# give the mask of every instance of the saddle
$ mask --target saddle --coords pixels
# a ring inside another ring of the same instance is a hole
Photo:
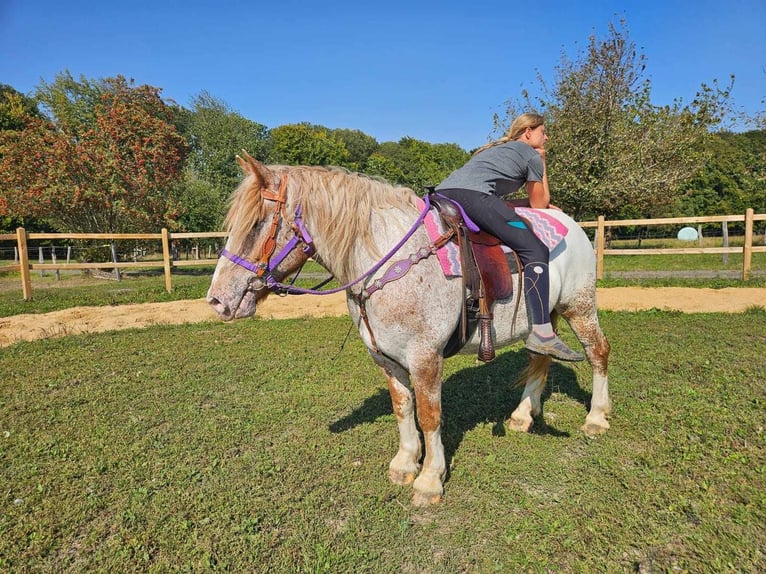
[[[484,362],[491,362],[495,357],[494,342],[492,336],[492,308],[495,300],[508,298],[513,294],[512,273],[517,272],[521,282],[521,264],[515,252],[505,252],[499,239],[484,231],[474,232],[467,228],[461,209],[451,200],[437,195],[431,189],[430,202],[435,206],[445,227],[453,231],[453,241],[457,244],[460,257],[465,297],[458,326],[446,345],[444,352],[445,358],[458,353],[479,327],[480,331],[480,343],[478,353],[478,359]]]

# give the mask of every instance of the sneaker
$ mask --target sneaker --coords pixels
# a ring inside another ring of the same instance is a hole
[[[542,355],[546,355],[563,361],[576,362],[585,360],[584,355],[569,348],[559,337],[555,335],[550,338],[543,338],[532,332],[526,341],[526,349],[531,352]]]

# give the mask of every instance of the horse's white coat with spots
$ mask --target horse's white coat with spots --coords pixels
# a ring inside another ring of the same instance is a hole
[[[441,434],[442,351],[457,325],[464,294],[460,278],[446,278],[434,256],[419,262],[403,277],[376,292],[365,302],[366,324],[356,294],[373,279],[386,272],[388,264],[362,284],[354,285],[346,292],[349,312],[372,356],[386,378],[399,431],[399,449],[389,466],[389,479],[398,484],[413,484],[415,505],[436,503],[442,497],[446,466]],[[289,217],[300,203],[306,225],[316,245],[316,259],[344,284],[363,274],[400,241],[419,216],[413,192],[356,175],[317,167],[266,166],[246,155],[240,162],[246,177],[234,195],[226,223],[230,234],[226,249],[254,263],[260,258],[278,204],[263,197],[263,190],[275,192],[283,175],[288,174],[287,203],[276,233],[276,253],[294,234]],[[550,212],[570,229],[566,238],[550,255],[550,306],[555,316],[564,317],[582,345],[593,370],[593,399],[582,430],[591,435],[607,431],[610,406],[607,373],[609,345],[600,328],[596,312],[595,256],[589,240],[577,224],[561,211]],[[220,258],[206,299],[224,321],[255,314],[257,303],[269,294],[256,274],[224,258]],[[541,411],[541,399],[551,358],[530,355],[530,365],[520,377],[525,387],[520,404],[510,416],[509,427],[527,432]],[[527,337],[530,327],[523,299],[517,307],[516,297],[523,297],[523,293],[514,293],[513,297],[494,303],[494,340],[498,348]],[[278,281],[299,269],[309,256],[297,248],[272,272]],[[390,261],[403,259],[430,242],[426,232],[421,226]],[[478,332],[462,351],[475,354],[479,345]],[[417,426],[424,433],[422,445]]]

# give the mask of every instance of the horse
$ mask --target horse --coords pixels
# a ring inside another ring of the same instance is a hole
[[[447,468],[441,436],[441,389],[445,346],[458,325],[466,292],[460,277],[448,277],[437,260],[432,239],[422,225],[422,200],[410,189],[337,168],[266,165],[244,153],[236,158],[245,176],[232,195],[224,225],[229,235],[212,277],[206,299],[223,321],[254,315],[258,303],[273,292],[303,292],[283,283],[297,272],[312,257],[343,285],[349,314],[370,354],[386,379],[399,432],[399,449],[389,465],[388,478],[397,485],[413,484],[412,504],[422,506],[437,503],[442,499]],[[545,210],[569,228],[565,239],[550,255],[550,305],[553,323],[561,315],[582,345],[593,372],[591,404],[582,429],[588,435],[598,435],[609,429],[610,404],[607,373],[609,345],[597,318],[595,254],[587,236],[575,222],[560,210]],[[518,380],[524,386],[521,401],[506,423],[512,430],[529,432],[540,409],[551,357],[529,353],[529,363]],[[532,328],[526,314],[516,312],[525,295],[516,288],[510,297],[494,302],[493,336],[499,348],[525,338]],[[460,353],[476,353],[479,343],[476,334],[467,340]]]

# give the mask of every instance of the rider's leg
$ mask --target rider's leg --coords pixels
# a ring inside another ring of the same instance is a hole
[[[549,298],[549,252],[547,248],[524,223],[510,206],[496,196],[468,190],[447,190],[438,192],[456,201],[461,205],[471,219],[482,229],[494,235],[516,252],[523,266],[525,296],[532,324],[532,332],[527,341],[527,347],[530,351],[569,361],[579,361],[584,359],[583,355],[570,349],[556,336],[550,321]]]

